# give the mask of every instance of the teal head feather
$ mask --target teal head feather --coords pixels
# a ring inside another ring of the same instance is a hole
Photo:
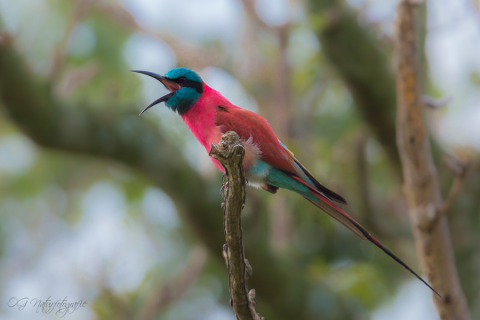
[[[195,72],[187,68],[176,68],[169,71],[165,75],[165,77],[181,85],[183,87],[175,92],[166,102],[166,106],[182,115],[192,107],[198,100],[204,92],[203,82],[200,76]]]

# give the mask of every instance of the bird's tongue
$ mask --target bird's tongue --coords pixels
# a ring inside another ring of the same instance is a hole
[[[166,78],[162,78],[164,79],[159,79],[159,80],[169,91],[174,92],[182,88],[181,87],[178,83],[177,83],[170,80]]]

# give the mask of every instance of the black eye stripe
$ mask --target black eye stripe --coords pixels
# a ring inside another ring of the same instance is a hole
[[[195,88],[198,93],[202,93],[204,92],[203,83],[186,79],[185,77],[181,77],[174,79],[170,79],[178,83],[183,87],[190,87]]]

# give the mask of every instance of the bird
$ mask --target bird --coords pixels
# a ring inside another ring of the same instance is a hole
[[[243,164],[248,185],[266,190],[274,195],[278,189],[286,189],[297,193],[351,230],[355,234],[363,240],[368,240],[414,275],[440,297],[439,293],[435,290],[431,286],[342,209],[339,205],[347,205],[347,201],[343,197],[319,183],[307,169],[296,159],[294,155],[277,137],[268,121],[258,114],[234,105],[219,92],[208,86],[196,72],[188,68],[181,67],[172,69],[163,76],[149,71],[131,70],[131,71],[149,76],[161,82],[170,92],[154,101],[143,110],[140,115],[155,105],[164,102],[167,107],[180,115],[197,140],[201,143],[209,154],[212,143],[219,143],[223,134],[231,130],[238,134],[245,149],[245,155]],[[214,164],[220,171],[224,172],[224,168],[217,159],[210,157]]]

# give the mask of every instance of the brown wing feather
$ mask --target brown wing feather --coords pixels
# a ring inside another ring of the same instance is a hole
[[[262,152],[261,159],[276,168],[294,177],[301,179],[304,184],[311,188],[310,184],[303,180],[302,173],[313,183],[318,191],[328,198],[343,204],[347,204],[347,201],[341,196],[320,184],[302,164],[295,158],[293,153],[281,144],[267,120],[255,113],[244,109],[232,107],[218,106],[215,118],[215,122],[222,132],[235,131],[243,140],[253,139],[253,143],[257,144]]]
[[[253,112],[240,108],[234,107],[218,106],[215,118],[215,122],[223,134],[228,131],[235,131],[240,137],[245,140],[252,138],[252,142],[258,146],[262,153],[260,156],[261,159],[276,168],[294,173],[295,169],[292,164],[291,158],[280,143],[268,121],[261,116]]]

